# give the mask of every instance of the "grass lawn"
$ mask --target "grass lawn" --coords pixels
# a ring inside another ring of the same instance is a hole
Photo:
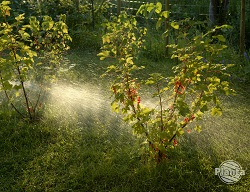
[[[191,129],[191,133],[187,133],[179,140],[178,145],[169,155],[168,159],[163,164],[157,164],[149,160],[146,152],[140,147],[143,139],[135,136],[129,126],[122,121],[121,117],[111,111],[108,87],[109,81],[113,77],[99,78],[111,61],[100,61],[95,52],[73,50],[67,56],[68,60],[75,65],[66,75],[62,76],[57,84],[53,85],[48,94],[44,112],[44,118],[38,123],[27,124],[5,106],[2,91],[0,98],[1,105],[0,114],[0,192],[14,191],[18,192],[25,191],[39,192],[50,191],[71,191],[75,192],[88,191],[201,191],[250,191],[250,175],[248,170],[250,163],[250,133],[249,128],[250,120],[249,116],[250,112],[250,87],[236,87],[238,95],[223,97],[223,117],[212,117],[207,113],[201,124],[203,129],[200,134]],[[228,185],[222,182],[213,172],[225,160],[234,160],[240,163],[246,173],[237,184]],[[147,69],[140,77],[145,77],[148,73],[159,72],[170,75],[172,62],[152,62],[142,58],[140,64],[145,65]],[[152,90],[146,88],[145,95]]]

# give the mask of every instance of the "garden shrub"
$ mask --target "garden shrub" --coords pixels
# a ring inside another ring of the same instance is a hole
[[[117,60],[117,63],[108,67],[106,74],[111,74],[115,78],[111,88],[113,94],[112,109],[117,112],[121,113],[124,117],[124,121],[131,123],[134,133],[145,138],[145,143],[148,147],[150,153],[157,162],[163,161],[167,156],[169,151],[178,145],[178,138],[186,131],[189,133],[192,128],[200,133],[201,127],[199,124],[195,125],[191,122],[201,120],[206,111],[210,111],[212,115],[216,115],[220,116],[222,112],[219,96],[225,94],[230,94],[235,92],[229,87],[227,67],[231,66],[220,63],[219,57],[227,47],[223,35],[212,35],[215,30],[226,30],[229,26],[225,25],[218,27],[204,34],[198,34],[193,38],[187,38],[187,33],[179,31],[177,44],[172,44],[168,46],[173,51],[172,58],[179,60],[179,64],[172,69],[175,75],[171,77],[166,77],[162,74],[158,73],[150,74],[148,79],[141,81],[135,75],[135,70],[143,70],[144,67],[136,66],[138,54],[144,46],[144,37],[148,29],[138,27],[136,19],[123,13],[117,18],[107,24],[107,32],[103,37],[103,43],[102,50],[98,55],[101,60],[108,58],[113,58]],[[140,7],[138,13],[147,16],[153,12],[159,15],[157,23],[157,28],[168,17],[169,13],[162,11],[162,6],[159,2],[156,4],[147,4]],[[152,96],[158,100],[155,107],[145,106],[143,95],[140,95],[140,89],[142,85],[151,86],[155,91]],[[177,30],[182,27],[182,22],[172,22],[171,26]]]
[[[56,73],[59,69],[63,51],[70,49],[67,44],[71,39],[68,33],[68,29],[65,23],[66,19],[66,15],[61,15],[59,21],[55,22],[48,16],[44,16],[41,22],[36,19],[36,17],[30,16],[28,25],[24,23],[25,18],[25,14],[21,14],[15,17],[15,22],[10,22],[6,19],[13,13],[9,6],[10,2],[8,1],[3,1],[0,5],[0,16],[2,21],[0,28],[0,85],[10,105],[22,116],[31,120],[35,120],[38,109],[41,107],[41,92],[40,90],[37,97],[33,102],[31,99],[31,94],[29,93],[27,88],[28,82],[34,81],[38,81],[39,86],[42,90],[44,83],[50,81],[55,78]],[[24,106],[24,110],[20,109],[15,105],[15,101],[19,99],[21,91],[23,96],[25,105]],[[14,96],[11,95],[14,91]],[[32,87],[31,90],[35,91]]]

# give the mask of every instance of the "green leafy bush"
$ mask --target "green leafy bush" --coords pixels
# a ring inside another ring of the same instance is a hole
[[[212,115],[222,115],[222,109],[220,104],[219,95],[224,94],[229,94],[234,92],[230,87],[224,76],[228,76],[226,70],[228,66],[219,63],[219,56],[227,47],[225,44],[225,39],[222,35],[212,36],[214,31],[228,28],[227,24],[216,28],[204,34],[198,34],[193,38],[186,38],[188,34],[180,32],[178,37],[182,43],[168,45],[173,51],[172,59],[178,58],[180,64],[173,68],[175,76],[167,77],[160,73],[150,74],[150,78],[138,83],[138,79],[135,75],[135,71],[144,68],[136,66],[136,59],[142,47],[144,42],[143,38],[147,30],[144,28],[138,28],[135,18],[129,17],[124,13],[112,22],[107,24],[107,32],[103,37],[103,44],[102,51],[98,54],[101,60],[109,57],[117,59],[117,64],[109,67],[106,73],[112,73],[115,79],[111,86],[113,97],[112,107],[114,111],[122,113],[125,121],[131,123],[134,132],[139,135],[143,135],[146,139],[145,144],[148,144],[148,149],[157,162],[160,162],[166,158],[168,151],[177,146],[178,139],[185,131],[190,132],[189,126],[193,126],[193,129],[200,132],[201,128],[199,124],[195,125],[191,122],[201,120],[205,111],[210,111]],[[157,22],[158,27],[169,14],[162,11],[162,7],[160,3],[155,4],[150,4],[143,5],[138,12],[146,15],[154,12],[160,16]],[[156,91],[152,96],[158,100],[155,107],[144,106],[143,96],[139,91],[142,84],[150,86]],[[172,22],[171,25],[175,30],[181,27],[177,22]],[[182,47],[184,40],[186,44]]]
[[[18,113],[24,117],[28,117],[31,121],[35,119],[36,113],[40,106],[40,101],[41,91],[34,102],[31,102],[30,95],[27,91],[27,82],[38,80],[41,88],[43,83],[54,78],[57,71],[60,65],[60,61],[63,51],[69,49],[67,42],[71,40],[70,36],[68,34],[68,29],[65,23],[66,19],[66,15],[61,15],[59,22],[54,22],[50,16],[44,16],[42,22],[40,22],[34,17],[29,17],[29,24],[24,24],[25,14],[21,14],[15,17],[15,21],[11,23],[6,20],[11,14],[11,8],[9,7],[10,1],[4,1],[0,4],[1,18],[3,21],[0,27],[0,76],[1,90],[3,90],[10,104]],[[21,90],[25,101],[25,106],[26,112],[20,111],[17,106],[15,106],[14,102],[19,96]],[[15,96],[11,97],[11,93],[15,92]]]

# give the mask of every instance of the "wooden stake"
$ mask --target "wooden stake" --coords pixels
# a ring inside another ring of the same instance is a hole
[[[241,0],[241,13],[240,28],[240,54],[242,55],[244,54],[245,46],[245,10],[246,2],[245,0]]]
[[[167,46],[169,45],[169,18],[167,18],[165,22],[166,37],[165,38],[165,50],[166,48],[165,53],[167,57],[169,54],[169,50]],[[169,0],[165,0],[165,10],[169,12],[170,8],[170,5]]]
[[[121,11],[121,0],[118,0],[117,9],[117,16],[119,16]]]

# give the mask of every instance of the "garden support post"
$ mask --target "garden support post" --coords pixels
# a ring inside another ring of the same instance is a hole
[[[91,0],[91,4],[92,18],[92,24],[93,30],[95,27],[95,19],[94,10],[95,12],[94,7],[94,0]]]
[[[244,54],[245,40],[245,8],[246,2],[245,0],[241,0],[241,13],[240,28],[240,54],[242,55]]]
[[[121,0],[118,0],[117,9],[117,16],[119,16],[121,11]]]
[[[169,51],[167,46],[169,45],[169,30],[168,32],[169,28],[169,18],[170,17],[166,18],[165,25],[166,34],[165,41],[165,50],[166,48],[165,53],[167,57],[169,53],[168,53]],[[165,10],[169,12],[170,6],[169,0],[165,0]]]

